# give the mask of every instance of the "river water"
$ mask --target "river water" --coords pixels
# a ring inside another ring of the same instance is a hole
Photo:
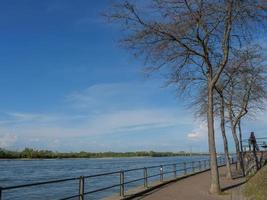
[[[0,160],[0,187],[4,187],[37,182],[91,175],[101,173],[144,167],[184,162],[189,162],[195,160],[201,160],[208,157],[196,156],[191,157],[156,157],[134,158],[90,159],[67,159],[45,160]],[[78,189],[79,187],[78,180],[77,180],[47,185],[37,186],[26,188],[14,189],[6,191],[3,191],[2,200],[47,200],[58,199],[78,194]],[[99,188],[106,187],[119,183],[119,174],[102,177],[91,178],[85,180],[85,191],[91,191]],[[100,199],[115,194],[119,194],[119,186],[105,191],[92,194],[86,196],[86,199]],[[125,173],[125,182],[143,177],[143,170],[142,170]],[[126,185],[126,190],[143,184],[143,180]],[[159,168],[148,170],[148,175],[159,174]],[[160,177],[155,177],[148,180],[151,181],[158,180]],[[165,171],[172,171],[171,165],[170,168],[164,168]],[[174,175],[170,173],[164,177],[172,176]],[[180,169],[178,165],[176,169]]]

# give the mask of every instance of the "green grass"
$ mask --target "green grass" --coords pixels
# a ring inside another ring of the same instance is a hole
[[[245,184],[244,189],[244,195],[250,200],[267,200],[267,165],[261,169],[256,175],[249,179],[249,181]]]

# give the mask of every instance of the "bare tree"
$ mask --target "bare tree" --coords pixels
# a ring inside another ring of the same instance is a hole
[[[219,81],[217,83],[215,87],[216,92],[214,96],[214,115],[219,118],[220,124],[221,133],[223,141],[224,150],[226,165],[227,171],[226,176],[228,179],[232,179],[231,165],[231,161],[229,153],[228,143],[228,139],[227,139],[225,126],[226,126],[225,108],[226,102],[225,104],[224,90],[226,89],[232,78],[235,75],[236,71],[234,70],[227,70],[227,68],[232,68],[230,67],[235,66],[233,61],[229,61],[224,72],[222,74]],[[197,117],[203,117],[207,111],[207,93],[205,88],[203,88],[200,96],[194,101],[193,102],[191,106],[195,106],[196,108],[196,112]],[[233,59],[237,59],[239,58],[235,58]]]
[[[211,164],[211,180],[210,193],[220,193],[219,177],[217,165],[215,139],[214,134],[214,117],[213,98],[215,86],[230,57],[234,56],[233,50],[241,47],[243,43],[251,40],[247,26],[252,25],[260,20],[264,7],[260,6],[262,1],[250,0],[245,1],[237,0],[166,0],[132,1],[130,2],[125,0],[113,5],[107,15],[108,19],[119,22],[124,28],[124,37],[122,41],[125,46],[152,65],[147,71],[150,72],[161,69],[166,75],[168,83],[177,86],[180,92],[184,92],[190,89],[197,93],[194,88],[205,85],[207,92],[207,110],[208,140]]]
[[[242,157],[240,149],[240,143],[237,132],[237,128],[239,128],[240,134],[240,139],[242,138],[241,133],[241,128],[240,123],[242,118],[247,115],[249,111],[254,112],[262,108],[263,103],[266,98],[266,64],[264,64],[264,60],[260,53],[258,53],[257,49],[254,45],[252,50],[251,48],[241,52],[241,59],[234,63],[230,70],[235,71],[231,77],[229,86],[227,89],[227,94],[225,100],[227,105],[229,121],[235,145],[238,163],[239,163],[238,168],[244,171],[243,166]]]
[[[229,154],[228,141],[226,136],[225,123],[225,105],[224,88],[225,86],[220,87],[220,86],[217,85],[216,88],[217,93],[218,91],[219,99],[219,109],[220,115],[219,113],[220,119],[220,127],[223,140],[224,149],[226,165],[227,171],[226,176],[228,179],[232,179],[231,166],[231,160]]]
[[[223,140],[225,158],[227,171],[226,176],[229,180],[230,179],[232,178],[231,167],[231,160],[229,154],[228,141],[226,136],[225,123],[226,125],[225,114],[225,106],[224,93],[224,89],[229,81],[225,82],[227,83],[221,83],[219,84],[217,83],[215,88],[217,92],[214,96],[214,116],[219,118],[220,124],[221,133]],[[202,88],[202,92],[200,96],[196,99],[189,105],[195,107],[195,113],[196,117],[201,117],[201,118],[206,115],[207,111],[207,95],[206,88]]]

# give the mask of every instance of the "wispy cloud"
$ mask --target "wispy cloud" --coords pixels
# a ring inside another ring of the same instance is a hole
[[[151,130],[157,128],[165,128],[188,123],[189,120],[169,109],[142,109],[138,110],[123,110],[115,111],[108,113],[97,114],[92,117],[91,115],[81,117],[81,116],[76,117],[82,119],[78,125],[68,126],[66,128],[66,122],[70,123],[75,116],[64,116],[66,117],[51,115],[53,116],[46,115],[28,114],[24,113],[16,114],[15,117],[9,125],[17,130],[22,130],[21,133],[32,135],[32,134],[48,136],[56,134],[61,137],[82,136],[98,135],[114,133],[147,130]],[[181,120],[181,116],[185,119]]]
[[[23,113],[15,112],[11,112],[6,114],[9,115],[10,119],[15,121],[16,122],[33,122],[31,121],[46,122],[53,121],[57,119],[58,118],[52,115],[39,114],[31,113]]]
[[[207,134],[208,132],[207,127],[207,123],[205,122],[195,122],[195,128],[191,131],[193,132],[188,133],[187,135],[190,140],[202,140],[207,138]]]
[[[62,113],[42,113],[12,112],[6,113],[4,118],[0,118],[0,125],[7,130],[12,130],[21,146],[40,146],[55,147],[59,148],[64,145],[62,141],[69,140],[75,141],[71,146],[88,145],[88,140],[85,145],[81,140],[85,138],[104,137],[111,137],[122,134],[127,135],[132,139],[137,133],[142,141],[140,134],[153,136],[159,130],[164,130],[165,135],[175,127],[179,127],[190,126],[191,120],[191,116],[183,110],[175,107],[171,104],[165,107],[163,103],[164,92],[156,86],[149,84],[138,84],[129,82],[125,83],[99,84],[91,86],[84,90],[74,92],[67,97],[65,102],[66,112]],[[99,146],[97,140],[93,144],[90,141],[90,145]],[[123,146],[127,146],[126,142]]]
[[[96,112],[104,111],[106,112],[110,110],[128,109],[129,108],[151,107],[158,104],[162,99],[164,94],[166,94],[166,90],[159,87],[159,84],[155,83],[147,82],[139,83],[141,82],[128,82],[126,83],[117,83],[101,84],[93,85],[81,91],[77,91],[67,96],[67,100],[71,105],[81,109],[90,109],[90,111],[98,111]]]
[[[107,132],[112,132],[110,133],[118,132],[138,130],[144,130],[156,128],[161,127],[168,127],[173,126],[178,124],[178,119],[177,114],[168,109],[143,109],[141,110],[133,110],[119,111],[107,114],[103,114],[96,116],[96,118],[88,123],[89,127],[96,132],[100,133]]]
[[[17,136],[13,134],[7,133],[0,133],[0,148],[5,148],[13,146],[17,140]]]

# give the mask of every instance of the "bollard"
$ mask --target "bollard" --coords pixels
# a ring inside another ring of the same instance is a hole
[[[187,169],[186,162],[184,162],[184,172],[185,176],[187,173]]]
[[[176,171],[176,164],[173,165],[174,178],[178,177],[177,176]]]
[[[148,180],[147,175],[148,177],[147,168],[144,168],[144,187],[147,188],[148,186]]]
[[[82,176],[80,176],[79,183],[79,200],[84,200],[84,177]]]
[[[161,164],[160,169],[160,181],[163,182],[163,166]]]
[[[124,197],[124,171],[121,171],[120,174],[120,196]]]

